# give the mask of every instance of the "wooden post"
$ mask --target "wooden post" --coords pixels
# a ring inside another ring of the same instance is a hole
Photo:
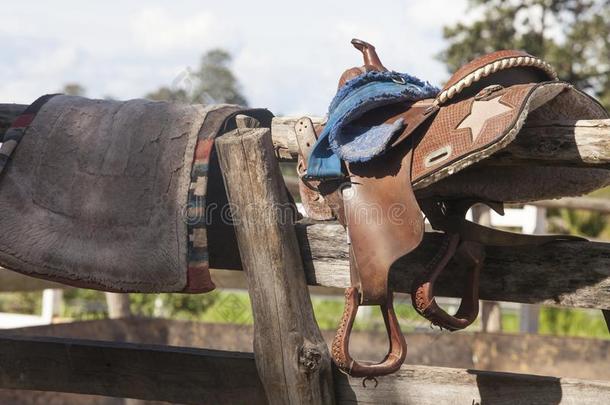
[[[112,319],[128,318],[132,316],[132,313],[130,307],[130,303],[129,294],[123,293],[110,293],[105,293],[108,310],[109,318]]]
[[[63,302],[63,290],[59,289],[44,289],[42,296],[42,311],[41,316],[45,321],[46,323],[51,324],[55,322],[55,319],[61,315],[61,310]]]
[[[323,404],[334,403],[334,395],[330,355],[317,325],[313,312],[293,221],[293,212],[289,204],[268,128],[253,129],[238,129],[223,136],[216,141],[216,146],[233,218],[243,265],[247,277],[254,318],[254,350],[257,367],[270,404]]]

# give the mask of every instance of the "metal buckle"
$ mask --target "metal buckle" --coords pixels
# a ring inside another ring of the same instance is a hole
[[[392,76],[392,81],[395,83],[403,85],[407,83],[406,82],[404,78],[399,76],[394,76],[393,78]]]

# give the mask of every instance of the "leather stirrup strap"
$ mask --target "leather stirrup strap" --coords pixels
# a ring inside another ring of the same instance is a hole
[[[426,272],[414,280],[411,294],[413,305],[417,312],[436,325],[451,331],[460,330],[472,324],[478,315],[479,307],[479,278],[484,259],[484,250],[482,245],[474,242],[460,241],[459,235],[453,234],[446,236],[440,251],[426,267]],[[467,274],[464,284],[461,303],[455,315],[451,315],[441,308],[436,302],[434,292],[434,284],[438,277],[448,266],[451,259],[458,265],[466,268]]]
[[[362,164],[349,164],[350,187],[343,192],[343,199],[347,229],[352,251],[352,285],[359,288],[361,299],[361,305],[380,305],[385,303],[388,295],[388,279],[390,268],[396,260],[414,250],[422,241],[424,230],[424,220],[411,186],[411,168],[412,152],[410,142],[405,142],[379,158]]]
[[[357,377],[374,377],[392,373],[399,369],[403,362],[407,351],[406,342],[400,330],[393,306],[393,293],[388,287],[388,279],[390,268],[397,259],[415,249],[421,242],[423,235],[423,218],[411,187],[411,164],[412,154],[409,142],[405,142],[387,153],[382,158],[363,164],[350,164],[348,168],[350,173],[350,187],[343,192],[343,200],[345,221],[350,242],[350,262],[352,286],[346,290],[346,304],[341,323],[334,340],[332,351],[333,358],[338,367],[347,374]],[[390,344],[389,352],[379,364],[364,364],[356,361],[349,355],[349,340],[355,316],[360,305],[379,305],[383,315]]]

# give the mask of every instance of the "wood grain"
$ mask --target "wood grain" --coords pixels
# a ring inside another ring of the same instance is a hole
[[[504,165],[554,165],[584,167],[609,167],[610,161],[610,119],[599,120],[560,121],[541,124],[537,123],[525,126],[517,136],[515,141],[500,152],[485,160],[484,164],[489,165],[499,164]],[[296,160],[298,149],[294,127],[299,118],[287,117],[275,117],[272,124],[272,131],[274,146],[282,159],[291,160]],[[321,118],[314,118],[314,122],[320,122]]]
[[[556,165],[571,166],[607,167],[610,162],[610,119],[598,120],[588,120],[545,122],[544,124],[532,124],[524,128],[518,135],[515,141],[505,151],[501,151],[496,158],[502,162],[511,162],[512,164],[527,163],[532,160],[537,160]]]
[[[254,351],[256,355],[256,363],[270,403],[275,404],[327,404],[335,402],[329,352],[316,323],[304,275],[299,247],[294,228],[294,212],[288,198],[272,143],[270,129],[233,130],[216,141],[216,146],[233,218],[239,249],[247,279],[254,317]]]
[[[55,391],[115,396],[193,404],[267,404],[252,354],[122,343],[110,343],[69,339],[12,337],[2,336],[0,340],[0,388]],[[361,379],[351,379],[335,369],[336,404],[372,404],[389,403],[434,405],[448,403],[469,404],[601,404],[610,402],[610,382],[593,381],[438,367],[403,365],[399,372],[378,379],[379,385],[374,389],[371,382],[364,388]]]
[[[526,303],[534,303],[570,307],[610,309],[610,244],[594,242],[558,242],[536,247],[486,247],[486,258],[480,281],[480,299]],[[310,221],[299,225],[297,229],[309,284],[343,288],[349,286],[349,269],[346,236],[342,227],[335,223],[317,223]],[[432,258],[438,249],[442,236],[436,233],[427,233],[421,245],[412,253],[398,261],[390,271],[390,283],[396,292],[410,292],[413,277],[422,271],[422,266]],[[455,280],[463,280],[464,275],[458,269],[440,277],[435,286],[437,296],[461,297],[461,284]]]
[[[585,167],[608,167],[610,163],[610,119],[600,120],[561,121],[542,123],[527,123],[523,130],[518,134],[516,140],[504,150],[487,160],[485,164],[520,164],[555,165]],[[298,153],[298,147],[294,130],[294,125],[300,117],[274,117],[272,125],[272,135],[274,148],[277,154],[282,160],[295,161]],[[8,125],[28,106],[15,104],[0,104],[0,138]],[[315,125],[324,121],[322,117],[311,117]]]
[[[519,405],[546,404],[595,404],[610,403],[610,382],[580,380],[496,372],[404,365],[398,372],[388,376],[379,378],[377,388],[364,388],[360,379],[351,379],[337,371],[335,375],[337,394],[337,403],[342,404],[378,404],[382,403],[401,404],[434,405],[442,404]]]
[[[485,265],[481,277],[481,299],[580,308],[610,309],[610,244],[595,242],[560,242],[537,247],[487,248]],[[336,222],[301,221],[296,227],[305,276],[309,285],[342,289],[349,286],[349,271],[348,254],[345,230]],[[433,233],[427,233],[421,246],[414,252],[396,264],[390,274],[390,281],[395,291],[408,293],[414,275],[421,271],[421,267],[436,251],[441,236]],[[0,291],[34,290],[38,288],[58,288],[46,282],[7,271],[0,271]],[[437,296],[461,297],[459,280],[461,276],[459,271],[449,277],[441,277],[436,285]],[[222,288],[244,288],[243,278],[236,271],[213,270],[213,277]],[[263,246],[264,241],[258,240],[256,246]]]
[[[464,332],[454,333],[445,331],[431,330],[422,318],[416,332],[404,332],[409,346],[406,364],[524,373],[584,379],[610,380],[610,334],[604,339],[529,334]],[[32,327],[0,332],[28,336],[41,336],[104,340],[145,344],[179,346],[245,352],[252,352],[253,326],[249,325],[192,322],[155,318],[128,318],[130,319],[85,321]],[[356,358],[377,359],[387,347],[387,337],[384,330],[369,331],[353,331],[349,349]],[[335,330],[322,330],[326,343],[331,344]],[[395,303],[401,305],[410,305],[410,298],[399,294]],[[413,321],[400,317],[403,328],[413,325]],[[340,314],[335,317],[338,324]]]
[[[122,343],[112,343],[71,339],[10,337],[2,336],[0,340],[0,388],[70,392],[195,404],[266,404],[265,394],[257,373],[252,354]]]

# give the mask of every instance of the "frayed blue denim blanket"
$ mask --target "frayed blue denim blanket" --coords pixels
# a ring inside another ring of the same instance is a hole
[[[371,110],[399,102],[414,101],[434,97],[440,90],[430,84],[410,75],[394,72],[383,72],[371,71],[356,77],[340,88],[330,104],[327,123],[313,148],[308,161],[307,179],[325,179],[342,177],[341,159],[350,162],[365,162],[383,153],[396,133],[404,128],[404,124],[401,118],[392,124],[383,124],[362,127],[353,122]]]

